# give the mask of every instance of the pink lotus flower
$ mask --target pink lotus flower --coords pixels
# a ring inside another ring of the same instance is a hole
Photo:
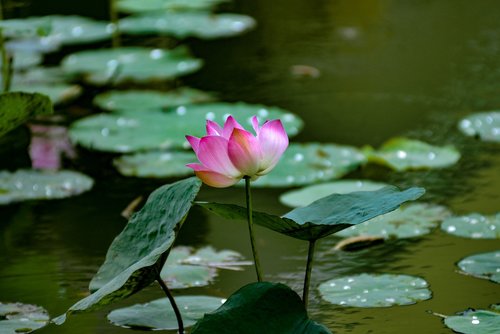
[[[193,163],[186,165],[193,169],[199,178],[208,185],[221,188],[232,186],[245,176],[253,180],[270,172],[276,165],[288,145],[288,138],[280,120],[266,121],[259,129],[259,123],[256,116],[252,117],[252,123],[256,136],[245,129],[230,115],[222,128],[215,122],[208,120],[206,126],[207,135],[201,138],[186,135],[186,138],[195,152],[200,163]]]

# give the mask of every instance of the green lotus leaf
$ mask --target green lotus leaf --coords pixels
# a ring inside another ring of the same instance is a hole
[[[69,197],[77,195],[89,190],[93,185],[93,180],[89,177],[83,174],[73,171],[66,170],[60,171],[24,170],[19,170],[13,173],[6,171],[0,171],[0,204],[8,204],[12,202],[16,202],[29,200],[50,199],[57,199]]]
[[[332,334],[327,328],[313,321],[308,317],[307,312],[299,296],[287,286],[279,283],[260,282],[250,284],[243,287],[230,296],[228,300],[214,312],[205,315],[192,329],[191,334],[211,334],[215,333],[222,334],[258,334]]]
[[[227,0],[154,0],[118,0],[117,5],[118,9],[123,12],[130,13],[159,12],[164,12],[170,10],[180,10],[178,11],[211,9],[221,3],[229,1]]]
[[[485,112],[473,114],[463,119],[459,123],[459,128],[461,132],[468,136],[476,136],[485,141],[500,142],[500,111],[492,111],[488,112]]]
[[[457,265],[462,271],[475,277],[488,279],[496,283],[500,283],[500,251],[490,252],[477,254],[467,257],[461,260]]]
[[[151,194],[142,209],[132,216],[125,228],[113,241],[108,250],[105,261],[91,281],[89,288],[93,293],[72,306],[62,315],[52,321],[57,324],[63,324],[68,314],[87,311],[127,297],[143,289],[156,280],[181,227],[201,186],[201,181],[193,177],[160,187]]]
[[[498,309],[498,305],[493,305],[491,311],[487,310],[476,310],[470,309],[458,315],[453,316],[449,316],[444,319],[444,324],[455,332],[466,334],[497,334],[500,327],[500,313]]]
[[[471,213],[471,214],[462,216],[447,218],[441,225],[441,229],[446,232],[453,235],[467,238],[480,239],[500,239],[500,213],[489,216],[485,216],[478,213]]]
[[[205,124],[204,119],[210,119],[222,123],[230,113],[243,125],[251,130],[251,117],[256,114],[262,123],[265,119],[281,119],[289,137],[297,134],[302,125],[302,120],[296,116],[280,108],[240,103],[211,103],[206,104],[181,106],[170,112],[151,111],[144,113],[120,113],[93,115],[76,121],[70,128],[70,137],[76,143],[93,150],[128,153],[144,150],[187,147],[185,136],[187,134],[200,137],[205,135]]]
[[[366,236],[387,238],[399,238],[397,239],[418,237],[430,233],[432,229],[436,228],[439,223],[451,215],[448,209],[442,206],[423,203],[413,203],[402,207],[392,212],[374,218],[360,225],[353,226],[338,233],[337,236],[344,237]]]
[[[142,177],[147,178],[156,178],[179,177],[192,175],[193,173],[192,169],[186,167],[186,164],[197,161],[196,155],[192,152],[175,151],[167,152],[151,151],[153,152],[138,153],[130,155],[124,155],[118,158],[114,159],[113,163],[120,173],[126,176]]]
[[[0,333],[7,334],[30,333],[47,325],[49,321],[49,316],[47,311],[43,308],[39,306],[19,303],[0,303]]]
[[[414,304],[419,301],[430,299],[432,294],[428,287],[428,283],[421,278],[413,276],[403,275],[384,274],[380,275],[374,274],[359,274],[359,275],[343,277],[330,280],[319,285],[319,291],[323,299],[333,304],[344,306],[359,307],[388,307],[396,305],[407,305]]]
[[[456,163],[460,158],[460,153],[452,146],[444,146],[440,147],[431,145],[421,141],[404,138],[394,138],[383,144],[378,150],[374,151],[370,149],[365,150],[369,161],[387,166],[395,170],[399,171],[419,169],[442,168],[450,166]]]
[[[139,15],[134,15],[126,17],[120,20],[119,25],[121,32],[129,34],[162,34],[171,36],[181,39],[189,37],[195,37],[203,39],[211,39],[229,37],[242,34],[255,27],[256,23],[254,19],[246,15],[223,13],[225,14],[214,14],[210,12],[199,11],[183,11],[181,12],[158,12]]]
[[[379,189],[389,185],[388,184],[366,180],[342,180],[331,182],[308,186],[300,189],[286,192],[279,197],[280,202],[291,207],[300,207],[305,206],[321,198],[334,193],[343,194],[358,191],[370,191]]]
[[[215,99],[213,95],[199,90],[186,87],[183,87],[172,91],[163,92],[148,90],[109,91],[98,95],[94,98],[93,103],[102,109],[113,111],[118,110],[124,111],[125,110],[133,112],[149,109],[161,109],[181,106],[182,105],[209,102],[211,102]]]
[[[111,83],[134,82],[148,82],[152,80],[170,80],[185,75],[190,74],[200,69],[203,62],[199,59],[193,58],[185,47],[178,47],[172,50],[148,48],[144,47],[121,47],[121,48],[90,50],[82,51],[68,55],[62,61],[61,65],[64,71],[69,74],[80,74],[88,82],[97,85],[102,85]]]
[[[130,328],[161,330],[174,330],[178,328],[177,320],[168,298],[162,298],[143,304],[138,304],[128,307],[114,310],[108,314],[108,320],[115,325]],[[182,316],[184,326],[187,327],[194,325],[196,321],[202,318],[204,314],[214,311],[224,303],[225,299],[207,296],[177,296],[175,300]]]

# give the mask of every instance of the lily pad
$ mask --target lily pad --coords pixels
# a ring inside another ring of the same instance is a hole
[[[178,10],[182,11],[191,10],[195,10],[210,9],[223,2],[228,2],[228,0],[157,0],[119,0],[117,3],[117,7],[120,11],[128,13],[160,12],[171,10]]]
[[[175,107],[187,104],[210,102],[215,99],[213,95],[199,90],[185,87],[167,92],[163,92],[148,90],[111,91],[97,95],[92,102],[99,107],[110,111],[121,110],[129,110],[133,112],[149,109],[159,109]]]
[[[141,15],[134,15],[121,19],[119,23],[120,31],[130,34],[163,34],[175,37],[181,39],[189,37],[195,37],[203,39],[211,39],[229,37],[242,34],[255,27],[256,23],[253,18],[245,15],[225,13],[223,14],[214,14],[210,12],[202,11],[184,11],[180,12],[158,12]]]
[[[388,307],[396,305],[408,305],[417,303],[419,301],[430,299],[432,294],[428,287],[428,283],[421,278],[413,276],[403,275],[384,274],[380,275],[370,274],[361,274],[359,275],[351,276],[333,279],[323,283],[319,287],[319,291],[323,299],[333,304],[345,306],[358,307]]]
[[[478,213],[473,213],[468,215],[448,218],[441,225],[441,229],[446,232],[453,235],[467,238],[480,239],[500,239],[500,213],[489,216],[485,216]]]
[[[118,158],[114,159],[113,163],[120,173],[126,176],[142,177],[147,178],[156,178],[179,177],[190,175],[193,175],[192,170],[186,167],[186,164],[191,163],[196,160],[196,155],[191,152],[176,151],[166,152],[160,152],[154,151],[152,152],[137,153],[132,155],[125,155]]]
[[[0,303],[0,333],[5,334],[9,334],[30,333],[47,325],[49,320],[49,316],[46,310],[39,306],[17,303]]]
[[[43,60],[41,54],[36,52],[16,51],[11,54],[13,61],[12,66],[14,70],[24,70],[28,68],[33,67],[40,64]],[[0,67],[2,62],[0,57]]]
[[[444,321],[445,325],[456,332],[466,334],[497,334],[500,327],[500,314],[498,310],[498,306],[492,306],[492,310],[478,310],[470,309],[458,315],[445,317]]]
[[[51,83],[53,84],[14,84],[11,89],[11,91],[16,91],[34,93],[39,93],[48,96],[53,104],[58,104],[70,101],[78,97],[82,93],[82,89],[79,85],[59,84]]]
[[[475,277],[488,279],[496,283],[500,283],[500,251],[493,251],[495,252],[490,252],[472,255],[461,260],[457,265],[462,271]]]
[[[389,185],[388,184],[366,180],[341,180],[332,182],[319,184],[305,187],[300,189],[287,192],[280,196],[280,202],[291,207],[300,207],[308,205],[316,200],[331,194],[336,193],[343,194],[358,191],[370,191],[379,189]]]
[[[281,119],[289,137],[297,134],[303,123],[300,118],[280,108],[240,103],[211,103],[209,104],[189,105],[176,108],[173,112],[150,111],[146,113],[120,113],[93,115],[79,120],[73,124],[70,130],[70,137],[74,142],[91,149],[104,151],[128,153],[143,150],[174,148],[182,148],[187,145],[185,135],[201,136],[205,135],[205,125],[202,119],[210,119],[222,123],[230,113],[239,121],[250,129],[251,116],[257,115],[261,122],[267,119]]]
[[[369,149],[365,150],[369,161],[385,165],[395,170],[399,171],[419,169],[438,168],[442,168],[450,166],[456,163],[460,158],[460,153],[452,146],[444,146],[440,147],[431,145],[421,141],[404,138],[394,138],[385,143],[376,151]]]
[[[130,328],[161,330],[174,330],[178,328],[177,320],[168,298],[163,298],[144,304],[138,304],[128,307],[114,310],[108,314],[108,320],[115,325]],[[202,318],[204,314],[214,311],[224,303],[225,299],[207,296],[180,296],[175,298],[176,303],[181,313],[183,321],[185,327],[189,327],[195,324],[196,321]]]
[[[344,237],[367,236],[388,238],[399,238],[397,239],[418,237],[429,233],[443,220],[451,215],[448,209],[442,206],[423,203],[412,203],[386,214],[372,219],[360,225],[353,226],[338,233],[337,236]]]
[[[152,80],[169,80],[174,78],[192,73],[200,69],[203,63],[200,59],[193,58],[185,47],[178,47],[172,50],[148,48],[144,47],[120,47],[122,48],[91,50],[82,51],[68,55],[62,61],[61,66],[66,73],[73,74],[80,74],[87,82],[98,85],[102,85],[110,83],[120,83],[129,81],[138,82],[148,82]]]
[[[256,187],[285,187],[306,185],[323,181],[339,178],[356,169],[366,161],[364,156],[356,147],[345,146],[334,144],[304,143],[292,143],[286,150],[277,166],[268,174],[261,177],[251,184]]]
[[[260,282],[247,285],[237,291],[217,310],[204,316],[191,331],[192,334],[211,334],[215,333],[222,334],[253,334],[257,333],[264,334],[332,334],[327,328],[320,324],[313,321],[308,317],[307,312],[299,296],[292,290],[283,284],[266,282]]]
[[[93,184],[93,180],[89,177],[83,174],[72,171],[56,171],[26,170],[19,170],[13,173],[6,171],[0,171],[0,205],[9,203],[29,200],[48,199],[56,199],[69,197],[77,195],[89,190]]]
[[[500,142],[500,111],[492,111],[488,112],[485,112],[473,114],[463,119],[459,123],[459,128],[461,132],[468,136],[476,136],[485,141]]]

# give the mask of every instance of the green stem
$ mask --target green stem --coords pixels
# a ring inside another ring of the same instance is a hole
[[[255,242],[253,227],[252,202],[251,194],[250,177],[246,176],[244,177],[245,181],[246,196],[247,214],[248,226],[251,244],[254,261],[257,278],[258,282],[262,282],[262,273],[261,269],[260,262]]]
[[[174,311],[178,325],[178,333],[180,334],[184,334],[184,327],[182,317],[178,307],[173,296],[172,295],[170,291],[164,282],[161,278],[159,274],[158,274],[156,278],[157,281],[169,300],[172,307]]]
[[[311,278],[312,268],[314,257],[315,246],[316,240],[310,240],[309,243],[308,254],[304,281],[303,296],[303,302],[306,309],[307,311],[309,295],[310,282]]]
[[[118,17],[118,12],[116,6],[116,0],[109,0],[109,4],[110,18],[112,25],[113,23],[112,44],[112,48],[116,48],[121,46],[121,42],[119,26]]]
[[[5,93],[9,91],[10,89],[12,72],[10,66],[11,65],[10,60],[8,56],[7,51],[5,47],[5,42],[2,29],[0,27],[0,55],[2,63],[1,74],[2,72],[2,91]]]

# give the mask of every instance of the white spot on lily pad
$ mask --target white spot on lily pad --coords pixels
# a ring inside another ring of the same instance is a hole
[[[449,316],[444,319],[444,324],[455,332],[466,334],[497,334],[500,327],[500,314],[498,311],[498,305],[492,305],[490,310],[478,310],[470,309],[457,315]]]

